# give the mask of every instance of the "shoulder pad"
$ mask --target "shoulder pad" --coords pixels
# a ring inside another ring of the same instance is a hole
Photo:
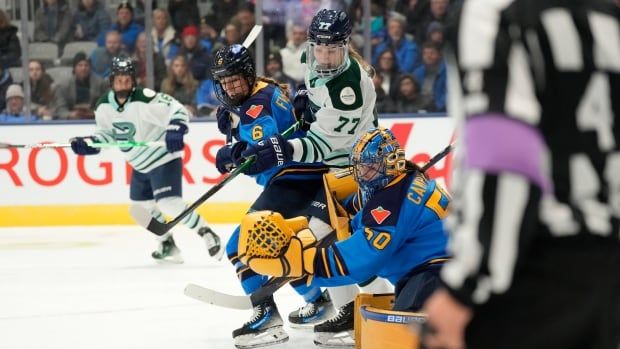
[[[354,59],[352,59],[349,68],[335,78],[329,80],[326,84],[334,108],[341,110],[354,110],[363,106],[363,98],[362,91],[360,86],[361,82],[361,76],[360,67]]]
[[[266,115],[271,115],[271,103],[274,87],[270,85],[270,86],[259,90],[245,101],[243,103],[239,108],[239,115],[241,124],[251,124],[259,117]]]
[[[133,102],[134,101],[142,101],[140,102],[148,103],[156,97],[157,93],[151,89],[139,87],[136,87],[136,88],[132,97]]]
[[[366,204],[363,209],[362,218],[362,222],[364,226],[392,226],[396,225],[405,194],[414,175],[408,174],[395,182],[376,193],[373,196]]]

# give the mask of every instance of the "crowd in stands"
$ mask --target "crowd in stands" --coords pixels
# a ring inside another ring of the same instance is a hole
[[[0,122],[24,121],[24,98],[20,41],[29,38],[31,47],[39,43],[53,43],[59,49],[56,59],[40,58],[33,54],[28,66],[31,101],[29,110],[35,119],[52,120],[91,119],[97,98],[108,90],[111,59],[122,53],[131,56],[136,63],[138,84],[146,85],[147,43],[152,40],[154,89],[171,95],[185,105],[196,118],[213,117],[219,104],[214,95],[209,68],[215,51],[226,44],[241,43],[255,24],[254,6],[251,2],[230,0],[206,0],[207,6],[198,6],[197,0],[169,0],[164,4],[153,3],[151,35],[144,31],[144,4],[142,0],[122,1],[111,6],[104,0],[43,0],[34,15],[33,33],[23,33],[18,27],[20,22],[10,18],[7,12],[0,10]],[[371,4],[371,62],[375,69],[374,83],[377,93],[377,108],[380,113],[407,113],[446,112],[446,68],[442,53],[445,23],[453,0],[373,0]],[[306,48],[306,32],[310,19],[322,7],[346,10],[355,21],[351,47],[362,53],[365,44],[362,0],[301,1],[285,0],[263,0],[263,10],[265,29],[265,75],[289,85],[293,94],[303,79],[305,68],[300,59]],[[65,1],[74,1],[73,11]]]

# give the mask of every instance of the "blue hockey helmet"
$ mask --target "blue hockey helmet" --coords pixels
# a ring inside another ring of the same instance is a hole
[[[309,27],[308,34],[307,62],[311,70],[319,77],[326,78],[340,74],[346,67],[348,56],[348,44],[352,29],[352,24],[348,15],[344,11],[321,9],[314,17]]]
[[[220,80],[233,75],[240,74],[248,81],[248,91],[252,89],[256,80],[256,71],[254,61],[248,50],[243,46],[238,44],[234,44],[220,49],[215,53],[213,63],[211,70],[213,76],[214,88],[216,96],[220,102],[229,107],[237,106],[250,95],[239,94],[231,97],[224,89]]]
[[[362,193],[362,200],[365,204],[376,191],[384,187],[393,179],[406,171],[406,162],[404,150],[400,146],[394,135],[388,128],[381,127],[370,130],[359,138],[354,145],[350,159],[353,170],[354,177],[360,188]]]

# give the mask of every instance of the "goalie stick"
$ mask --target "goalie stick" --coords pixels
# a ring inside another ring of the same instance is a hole
[[[170,222],[163,223],[152,217],[150,212],[142,206],[135,204],[131,205],[129,210],[130,214],[137,224],[145,228],[156,235],[161,236],[165,234],[176,225],[184,218],[197,208],[247,168],[254,162],[255,156],[247,158],[240,166],[236,168],[227,176],[221,181],[211,188]],[[281,134],[285,138],[297,130],[301,123],[298,121]]]
[[[290,282],[302,278],[286,277],[272,277],[261,287],[249,295],[242,296],[232,295],[190,283],[184,288],[184,294],[189,297],[209,304],[232,309],[251,309],[255,306],[274,293],[281,287]],[[439,153],[434,156],[421,168],[422,172],[426,171],[453,150],[453,144],[450,144]],[[326,237],[318,243],[318,247],[323,247],[332,243],[335,238],[335,233],[332,232]]]

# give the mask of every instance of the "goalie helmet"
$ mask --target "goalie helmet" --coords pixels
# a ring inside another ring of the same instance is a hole
[[[404,150],[400,146],[394,135],[390,130],[383,127],[369,130],[367,133],[360,137],[353,147],[352,153],[350,159],[353,169],[354,178],[359,185],[362,195],[362,200],[364,204],[369,200],[376,191],[385,187],[392,179],[405,172],[406,168],[406,162]]]
[[[234,107],[239,105],[248,97],[250,93],[243,95],[238,95],[233,97],[229,96],[224,89],[221,81],[223,78],[238,74],[242,74],[248,83],[248,89],[251,91],[256,79],[256,71],[254,62],[248,50],[243,45],[235,44],[220,49],[215,53],[213,66],[211,68],[216,96],[221,103],[228,107]]]
[[[348,44],[352,29],[352,24],[348,15],[343,11],[321,9],[314,17],[309,27],[308,44],[306,55],[310,69],[319,77],[324,78],[331,77],[339,74],[345,70],[348,59]]]

